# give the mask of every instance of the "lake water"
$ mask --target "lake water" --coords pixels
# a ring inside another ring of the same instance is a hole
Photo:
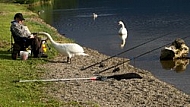
[[[120,57],[124,57],[132,59],[142,54],[172,42],[177,38],[187,37],[185,41],[189,47],[190,45],[190,38],[188,38],[190,31],[190,1],[186,0],[131,0],[55,0],[52,5],[48,5],[42,6],[40,12],[40,16],[48,23],[57,29],[61,34],[65,34],[65,36],[74,40],[80,45],[94,49],[100,52],[111,56],[128,49],[158,37],[164,36],[160,38],[148,43],[138,47],[119,56]],[[148,70],[161,80],[162,80],[173,85],[186,93],[190,94],[190,69],[189,64],[185,65],[186,69],[183,71],[175,71],[173,66],[166,66],[167,63],[172,64],[172,62],[160,63],[159,57],[161,49],[158,49],[154,51],[137,58],[129,63],[136,67]],[[125,24],[128,31],[128,36],[125,47],[122,50],[120,47],[121,40],[118,35],[118,31],[120,27],[118,24],[119,19],[126,23]],[[92,17],[92,13],[97,13],[98,17],[94,20]]]

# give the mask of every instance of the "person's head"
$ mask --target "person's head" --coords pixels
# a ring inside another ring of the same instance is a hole
[[[21,21],[25,20],[22,14],[23,13],[16,13],[14,17],[14,20],[18,22],[23,22]]]

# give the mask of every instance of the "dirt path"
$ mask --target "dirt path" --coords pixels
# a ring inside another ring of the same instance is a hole
[[[47,87],[47,93],[63,101],[68,102],[76,101],[83,107],[89,107],[97,105],[101,107],[190,107],[190,96],[178,90],[172,86],[155,78],[149,71],[142,70],[134,67],[127,63],[123,64],[125,65],[120,65],[119,68],[120,70],[116,72],[112,72],[114,68],[98,74],[103,76],[107,76],[132,73],[136,73],[142,77],[142,79],[135,78],[129,79],[125,79],[117,80],[113,78],[108,79],[104,81],[98,81],[84,80],[59,82],[55,82],[52,87]],[[100,67],[100,64],[85,70],[81,70],[81,69],[93,64],[104,59],[108,58],[109,56],[104,55],[97,52],[97,51],[85,48],[85,52],[91,56],[77,56],[73,58],[71,64],[64,63],[66,58],[60,56],[50,61],[46,64],[42,66],[47,69],[46,75],[45,73],[44,78],[80,78],[91,77],[95,75],[94,73],[98,72],[112,66],[118,64],[124,60],[120,58],[114,58],[104,63]],[[74,105],[67,105],[69,106],[75,106]],[[123,59],[126,61],[127,59]]]

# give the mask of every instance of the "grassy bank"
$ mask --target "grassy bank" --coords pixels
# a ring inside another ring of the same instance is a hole
[[[35,79],[40,78],[40,77],[46,70],[44,69],[40,69],[40,68],[36,66],[41,64],[46,63],[46,61],[42,59],[37,59],[31,58],[26,61],[21,61],[20,59],[16,60],[12,60],[11,57],[11,53],[7,51],[10,47],[11,43],[10,41],[11,37],[10,28],[10,23],[13,19],[15,13],[19,12],[23,13],[23,14],[25,18],[25,24],[30,28],[31,32],[35,32],[44,31],[49,33],[54,36],[53,37],[56,41],[56,39],[68,41],[68,40],[58,34],[56,30],[45,23],[40,19],[39,20],[38,15],[28,10],[26,5],[12,4],[0,3],[1,10],[0,11],[0,16],[1,14],[0,21],[0,55],[0,69],[1,67],[0,76],[0,107],[20,107],[49,106],[60,106],[62,102],[60,102],[55,99],[53,99],[45,94],[43,88],[45,86],[50,85],[51,87],[51,83],[17,83],[13,82],[14,80],[23,79]],[[48,54],[49,58],[51,58],[57,55],[56,51],[52,50],[49,50],[47,54]]]

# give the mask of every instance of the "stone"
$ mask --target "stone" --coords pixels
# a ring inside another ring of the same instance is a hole
[[[179,59],[184,58],[188,55],[189,51],[189,47],[186,45],[184,40],[180,38],[176,38],[178,39],[175,39],[175,41],[171,43],[171,45],[167,47],[163,47],[165,48],[161,50],[160,60],[168,60]]]

